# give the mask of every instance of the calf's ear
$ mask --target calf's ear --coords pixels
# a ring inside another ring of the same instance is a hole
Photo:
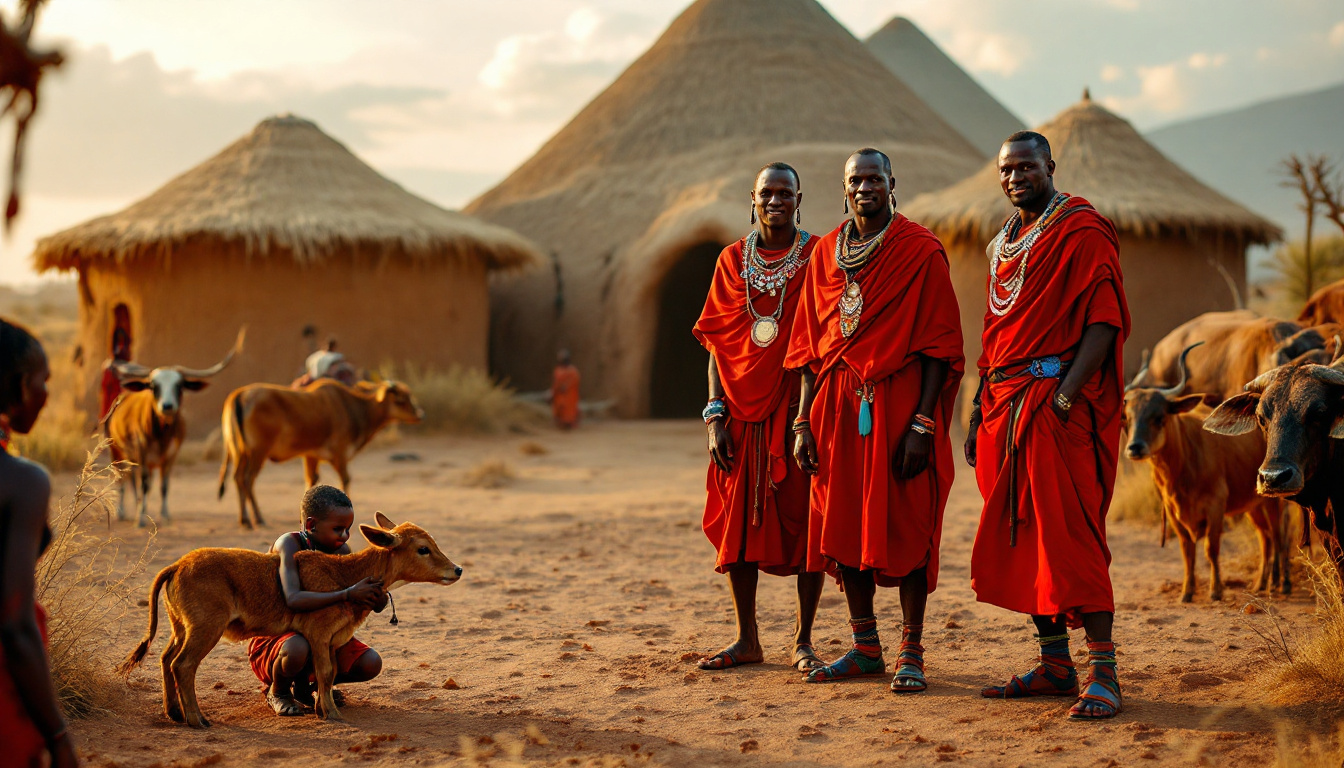
[[[1205,430],[1212,433],[1233,436],[1245,434],[1257,428],[1255,414],[1261,394],[1254,392],[1246,392],[1230,398],[1217,407],[1205,420],[1203,424]]]
[[[1191,394],[1168,401],[1167,408],[1168,413],[1173,414],[1180,414],[1188,412],[1192,410],[1203,402],[1208,395],[1203,394]]]
[[[379,526],[384,529],[389,531],[396,527],[396,524],[391,521],[382,511],[375,511],[375,519]]]
[[[201,379],[184,379],[183,384],[184,389],[191,391],[199,391],[205,388],[209,385],[208,381]]]
[[[136,379],[132,379],[121,382],[121,387],[127,391],[136,392],[144,391],[150,388],[151,385],[147,381]]]
[[[373,527],[362,523],[359,527],[361,533],[366,539],[371,544],[378,547],[390,549],[395,547],[401,541],[401,536],[396,534]]]
[[[1336,419],[1329,434],[1330,437],[1336,439],[1344,439],[1344,415]]]

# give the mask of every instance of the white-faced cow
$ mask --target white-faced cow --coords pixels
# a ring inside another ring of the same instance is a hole
[[[1261,548],[1260,570],[1256,582],[1257,591],[1280,585],[1285,593],[1292,591],[1281,527],[1282,501],[1256,495],[1255,474],[1265,455],[1265,441],[1257,431],[1236,437],[1214,436],[1202,430],[1207,394],[1184,394],[1187,381],[1185,360],[1194,344],[1178,358],[1179,383],[1167,388],[1137,386],[1143,379],[1142,372],[1126,390],[1122,421],[1126,436],[1125,456],[1134,461],[1149,461],[1162,505],[1165,529],[1169,522],[1179,537],[1184,567],[1182,602],[1191,602],[1195,591],[1195,550],[1198,539],[1206,537],[1206,552],[1210,565],[1210,600],[1219,601],[1224,596],[1219,557],[1225,518],[1247,513],[1255,527]]]
[[[124,504],[128,483],[136,497],[139,526],[148,526],[147,499],[153,470],[159,470],[161,483],[161,519],[168,523],[170,516],[167,501],[171,471],[185,435],[186,423],[181,415],[182,399],[186,391],[198,391],[208,385],[208,380],[228,366],[243,345],[245,328],[239,334],[233,349],[217,365],[200,370],[176,366],[149,368],[133,363],[117,363],[112,367],[125,391],[108,415],[104,424],[105,433],[110,440],[113,461],[130,463],[129,471],[122,481],[117,511],[118,520],[126,520]]]
[[[1344,357],[1327,366],[1305,361],[1286,365],[1265,373],[1248,384],[1245,392],[1230,398],[1217,407],[1203,423],[1206,430],[1223,435],[1240,435],[1259,430],[1267,441],[1266,455],[1256,475],[1257,491],[1260,495],[1290,499],[1307,509],[1339,565],[1344,566],[1344,554],[1339,547],[1344,530]]]

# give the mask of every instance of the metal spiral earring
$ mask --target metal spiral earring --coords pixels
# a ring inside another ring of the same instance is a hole
[[[847,194],[844,199],[844,213],[847,215],[849,212],[848,205],[848,201]]]
[[[800,209],[796,209],[796,214],[795,216],[796,224],[801,224],[801,213]]]
[[[750,213],[750,223],[753,227],[756,222],[755,204],[753,202]]]
[[[894,214],[897,208],[897,198],[896,200],[894,192],[889,193],[889,204],[891,213]]]

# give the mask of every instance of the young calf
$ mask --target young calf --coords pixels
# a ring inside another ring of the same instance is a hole
[[[1219,557],[1224,518],[1247,513],[1256,529],[1261,548],[1261,563],[1255,589],[1281,586],[1285,594],[1292,590],[1280,522],[1282,515],[1280,500],[1256,496],[1256,470],[1265,457],[1265,441],[1258,432],[1234,438],[1216,437],[1204,431],[1203,422],[1208,410],[1194,411],[1207,397],[1201,394],[1180,395],[1185,385],[1184,354],[1181,358],[1182,383],[1167,389],[1130,386],[1125,397],[1123,423],[1127,436],[1125,455],[1133,461],[1149,460],[1163,507],[1164,527],[1170,519],[1180,540],[1184,566],[1182,602],[1192,602],[1196,584],[1194,566],[1196,541],[1206,535],[1206,553],[1211,567],[1210,600],[1221,601],[1223,593]]]
[[[191,551],[157,574],[151,592],[148,634],[117,669],[126,675],[143,660],[157,631],[159,591],[164,590],[166,611],[173,633],[161,657],[165,713],[170,719],[200,728],[211,725],[200,710],[194,688],[197,667],[222,637],[234,641],[298,631],[309,641],[318,689],[317,712],[328,720],[341,720],[332,692],[335,676],[333,650],[348,641],[370,612],[348,602],[305,613],[288,611],[279,583],[279,556],[240,549],[204,548]],[[339,591],[367,577],[381,579],[389,590],[408,583],[455,584],[463,571],[445,556],[427,532],[409,522],[395,526],[383,513],[377,513],[378,528],[360,524],[360,531],[372,546],[348,556],[304,551],[294,555],[304,587],[316,591]]]

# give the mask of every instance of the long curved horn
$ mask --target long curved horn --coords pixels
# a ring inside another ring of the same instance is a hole
[[[1150,350],[1146,348],[1142,351],[1142,359],[1140,369],[1132,381],[1125,387],[1124,391],[1128,392],[1138,388],[1142,387],[1149,372],[1150,354]]]
[[[201,379],[210,378],[225,369],[231,362],[235,355],[242,350],[246,334],[247,327],[243,326],[240,330],[234,346],[220,362],[209,368],[201,370],[177,366],[173,368],[185,377]]]
[[[1185,388],[1188,378],[1188,371],[1186,363],[1186,359],[1189,353],[1195,348],[1203,344],[1203,341],[1199,341],[1185,348],[1178,359],[1178,368],[1180,375],[1180,379],[1178,383],[1172,387],[1158,390],[1160,394],[1169,399],[1180,395]]]
[[[111,367],[118,380],[137,379],[141,379],[147,377],[153,370],[140,364],[131,362],[113,363]]]

